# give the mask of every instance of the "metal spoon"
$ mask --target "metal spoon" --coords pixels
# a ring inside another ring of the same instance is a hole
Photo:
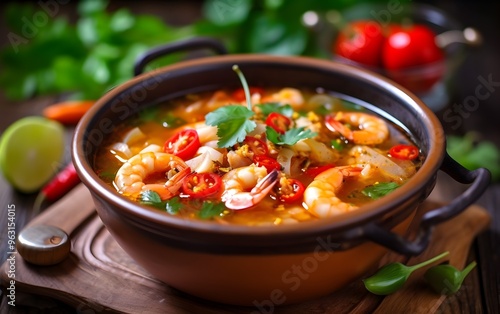
[[[47,209],[34,219],[20,232],[16,242],[16,247],[18,252],[27,262],[37,265],[53,265],[61,262],[70,255],[71,245],[70,235],[81,223],[93,213],[95,209],[90,192],[83,184],[79,184],[60,200],[56,203]]]

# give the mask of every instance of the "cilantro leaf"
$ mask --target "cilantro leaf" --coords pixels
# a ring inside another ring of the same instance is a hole
[[[252,110],[240,105],[231,105],[229,106],[221,107],[205,116],[206,125],[217,126],[218,129],[217,134],[219,138],[218,147],[223,148],[232,146],[239,142],[243,141],[248,133],[255,129],[256,123],[250,119],[255,114]]]
[[[318,134],[304,127],[298,128],[293,128],[287,131],[283,134],[279,134],[277,131],[270,127],[266,127],[266,135],[268,140],[277,145],[293,145],[299,141],[299,140],[303,139],[312,138]]]
[[[178,213],[182,207],[182,203],[180,202],[180,198],[177,196],[168,200],[165,205],[165,208],[168,213],[174,215]]]
[[[399,184],[395,182],[383,182],[381,183],[380,183],[369,186],[362,190],[362,194],[363,194],[373,199],[377,199],[388,194],[393,191],[399,187]]]
[[[289,105],[282,105],[279,103],[262,103],[264,104],[259,104],[255,106],[259,107],[262,112],[262,113],[265,117],[274,112],[276,112],[288,117],[292,117],[293,112],[293,108]]]
[[[166,210],[170,214],[174,215],[178,213],[182,207],[182,203],[180,202],[180,198],[177,196],[170,199],[166,201],[162,201],[161,198],[157,192],[150,190],[145,191],[141,192],[139,200],[141,204],[152,206],[159,209]]]
[[[145,205],[149,205],[158,208],[163,209],[164,207],[164,203],[157,192],[151,190],[147,190],[140,193],[140,203]]]
[[[225,207],[223,203],[217,202],[212,202],[208,201],[203,203],[202,207],[198,213],[199,218],[202,219],[210,219],[214,217],[218,216],[224,211]]]

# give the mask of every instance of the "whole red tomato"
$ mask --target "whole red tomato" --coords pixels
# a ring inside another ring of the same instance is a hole
[[[443,60],[444,56],[442,50],[436,45],[435,38],[435,34],[427,27],[423,25],[415,25],[408,27],[392,27],[389,35],[383,46],[382,58],[384,67],[389,70],[398,70],[416,66],[423,65]]]
[[[340,32],[332,48],[335,54],[362,64],[375,67],[380,65],[382,47],[385,39],[382,29],[379,23],[369,20],[357,20],[346,25]]]
[[[435,40],[435,33],[427,27],[423,25],[415,25],[407,27],[396,25],[389,27],[389,34],[382,48],[382,61],[389,77],[404,86],[415,92],[424,92],[430,89],[435,83],[439,81],[444,74],[445,70],[443,62],[438,62],[444,60],[444,54],[440,47],[437,46]]]

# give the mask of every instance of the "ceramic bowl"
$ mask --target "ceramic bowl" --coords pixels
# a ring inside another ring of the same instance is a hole
[[[82,119],[76,129],[72,146],[73,160],[79,175],[92,194],[98,215],[119,245],[141,266],[159,280],[177,289],[205,299],[231,304],[265,306],[298,302],[326,295],[359,278],[378,264],[383,255],[389,250],[404,254],[418,254],[426,248],[433,226],[460,213],[483,192],[489,181],[489,173],[484,169],[469,171],[461,167],[446,154],[444,133],[440,123],[433,113],[413,94],[384,77],[350,66],[329,61],[302,57],[281,57],[265,55],[220,55],[185,61],[139,75],[104,95]],[[425,157],[422,167],[409,182],[385,197],[345,215],[291,225],[255,227],[236,225],[223,225],[203,221],[185,220],[133,202],[118,194],[114,188],[103,182],[93,170],[94,156],[104,140],[124,120],[145,108],[186,94],[240,86],[232,69],[233,64],[239,65],[250,83],[260,86],[311,88],[320,87],[337,95],[365,105],[407,130],[413,137]],[[420,222],[417,237],[411,241],[405,238],[405,234],[419,206],[433,189],[440,168],[461,182],[472,183],[464,194],[458,196],[452,203],[424,214]],[[218,44],[208,39],[194,39],[153,50],[136,63],[136,72],[140,73],[148,62],[163,54],[179,50],[204,47],[224,53]]]

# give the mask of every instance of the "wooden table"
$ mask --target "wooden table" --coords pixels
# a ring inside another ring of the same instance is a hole
[[[464,25],[477,27],[485,37],[485,43],[481,48],[471,51],[457,74],[456,86],[448,107],[436,113],[448,132],[461,133],[471,130],[477,131],[484,135],[484,138],[495,142],[500,145],[498,118],[500,114],[500,91],[493,90],[489,98],[481,101],[479,107],[465,119],[457,131],[444,119],[446,110],[453,110],[453,106],[462,102],[468,95],[473,95],[478,84],[478,77],[488,78],[490,76],[494,82],[500,81],[500,43],[497,39],[496,30],[500,29],[498,22],[498,5],[481,3],[467,3],[467,10],[461,10],[460,5],[446,1],[440,1],[439,4],[451,14],[457,17]],[[442,313],[500,313],[500,231],[500,184],[496,183],[491,185],[477,203],[487,209],[493,219],[490,229],[478,236],[469,253],[468,261],[476,260],[479,266],[470,274],[466,281],[467,285],[473,288],[456,295],[447,302],[443,302],[438,311]],[[7,236],[7,208],[15,204],[15,220],[17,233],[34,217],[32,206],[36,195],[27,195],[15,191],[0,177],[0,264],[8,257]],[[20,293],[16,296],[16,308],[9,307],[3,290],[0,308],[1,313],[19,313],[44,311],[52,313],[73,313],[75,309],[59,301],[33,295],[24,295]],[[9,124],[24,116],[40,114],[43,108],[54,101],[54,97],[42,97],[18,103],[8,101],[1,97],[0,102],[0,131],[4,130]],[[445,174],[440,174],[436,188],[430,198],[440,202],[446,202],[460,193],[464,187],[452,181]],[[151,13],[156,11],[150,9],[161,4],[146,2],[150,5],[134,5],[133,10]],[[67,130],[68,144],[71,138],[72,129]],[[197,12],[197,8],[193,6],[189,10]],[[4,35],[0,41],[6,40]]]

